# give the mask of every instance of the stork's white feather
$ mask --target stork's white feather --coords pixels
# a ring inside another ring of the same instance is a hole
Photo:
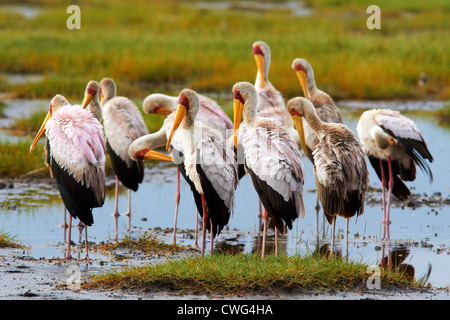
[[[281,126],[277,121],[273,127],[267,127],[268,122],[274,124],[274,120],[265,119],[261,119],[251,128],[247,130],[243,139],[243,144],[246,164],[261,180],[265,181],[268,185],[282,196],[285,201],[295,200],[296,205],[299,215],[304,215],[301,202],[302,202],[301,196],[303,192],[304,176],[304,167],[301,158],[301,154],[299,148],[290,137],[286,129]],[[300,197],[292,200],[293,195],[300,195]]]
[[[131,143],[138,138],[149,133],[141,113],[137,107],[127,97],[114,97],[106,102],[103,106],[103,121],[105,134],[111,147],[120,158],[127,163],[127,167],[131,167],[133,161],[128,154],[128,150]]]

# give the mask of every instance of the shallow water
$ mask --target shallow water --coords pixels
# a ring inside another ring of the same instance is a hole
[[[438,126],[431,116],[402,112],[415,121],[422,131],[435,160],[430,166],[434,174],[434,182],[430,185],[426,176],[419,169],[415,183],[407,183],[415,195],[414,208],[395,202],[391,210],[390,247],[385,246],[386,256],[388,248],[402,250],[403,264],[412,265],[416,279],[424,276],[432,268],[428,281],[432,286],[445,287],[450,285],[450,275],[448,271],[450,264],[450,221],[449,214],[450,168],[447,164],[449,157],[447,148],[450,130]],[[62,227],[64,210],[56,189],[43,185],[17,183],[11,189],[7,187],[0,189],[0,201],[8,200],[0,209],[0,230],[10,233],[32,247],[27,254],[35,258],[62,257],[64,253],[60,244],[65,242],[65,234]],[[158,227],[164,229],[173,227],[176,171],[173,166],[157,165],[147,169],[145,181],[132,196],[132,212],[130,230],[126,216],[119,216],[117,230],[112,215],[114,206],[113,189],[109,190],[104,207],[94,209],[94,226],[87,229],[89,241],[97,243],[114,240],[117,231],[120,239],[129,233],[134,238],[146,231]],[[364,215],[350,220],[349,246],[349,258],[354,261],[377,265],[382,257],[382,217],[380,183],[373,169],[369,166],[372,191],[368,194]],[[226,230],[216,238],[215,247],[235,251],[253,252],[260,242],[258,211],[259,207],[258,198],[249,177],[245,175],[237,189],[235,211]],[[280,239],[280,250],[290,254],[303,254],[318,251],[320,247],[328,245],[331,228],[326,224],[325,236],[320,232],[319,243],[317,239],[315,206],[316,198],[312,164],[305,159],[306,178],[304,200],[307,211],[305,219],[297,220],[288,234]],[[178,224],[179,229],[194,229],[196,212],[192,194],[186,182],[181,178],[181,197]],[[355,105],[344,109],[344,122],[355,132],[358,119],[354,114]],[[344,219],[337,219],[338,249],[344,251]],[[178,243],[191,246],[194,241],[192,231],[178,236]],[[127,211],[127,193],[122,186],[119,201],[119,212]],[[72,239],[75,243],[84,239],[74,227]],[[92,253],[91,258],[106,259],[98,253]],[[171,237],[170,231],[164,239],[170,243]]]

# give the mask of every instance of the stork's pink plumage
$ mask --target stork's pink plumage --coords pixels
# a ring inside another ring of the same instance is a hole
[[[45,130],[47,138],[47,149],[49,153],[49,164],[64,203],[72,217],[78,218],[87,226],[91,226],[93,222],[92,208],[102,206],[105,198],[105,156],[104,152],[105,144],[102,126],[92,113],[78,106],[71,106],[63,96],[57,95],[52,100],[49,113],[46,118],[30,148],[30,153]],[[69,224],[69,237],[66,258],[71,258],[70,251],[70,236],[71,218]],[[88,258],[87,245],[87,237],[86,240],[86,258]],[[83,102],[83,106],[88,105]]]

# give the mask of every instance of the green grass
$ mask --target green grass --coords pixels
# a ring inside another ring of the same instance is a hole
[[[0,249],[3,248],[26,248],[21,242],[17,240],[16,236],[14,236],[7,232],[0,232]]]
[[[301,257],[297,256],[281,256],[277,257],[270,255],[263,259],[258,255],[241,254],[236,256],[227,254],[213,254],[213,256],[184,258],[154,265],[130,267],[120,271],[108,273],[93,277],[85,283],[85,288],[102,288],[156,290],[172,290],[184,292],[226,294],[265,293],[281,290],[324,289],[334,289],[349,290],[357,288],[363,289],[371,273],[367,272],[368,266],[360,263],[346,262],[341,259],[325,258],[314,256]],[[381,280],[383,286],[394,285],[414,285],[405,275],[394,271],[390,273],[382,273]]]
[[[139,251],[148,254],[161,254],[178,252],[183,251],[190,250],[191,248],[186,247],[178,245],[171,245],[167,244],[160,240],[153,234],[148,232],[146,232],[136,240],[126,236],[122,241],[111,243],[113,242],[100,243],[97,247],[97,249],[107,251],[111,251],[123,248],[135,251]]]
[[[42,143],[38,143],[32,153],[28,152],[32,141],[31,139],[22,139],[17,143],[13,143],[6,141],[0,141],[0,177],[15,177],[35,171],[37,175],[49,176],[49,172],[44,163],[44,146]]]
[[[374,99],[423,98],[444,99],[450,98],[448,53],[450,42],[442,40],[450,37],[449,1],[380,1],[382,30],[368,30],[366,26],[368,1],[307,0],[307,4],[314,10],[311,16],[298,17],[285,10],[266,12],[234,10],[199,9],[191,5],[192,1],[124,1],[88,0],[81,2],[81,30],[67,30],[66,25],[66,1],[39,1],[44,9],[40,15],[28,20],[19,14],[0,13],[0,48],[1,72],[35,73],[44,75],[43,82],[11,86],[18,97],[51,97],[57,93],[80,99],[87,81],[108,76],[116,79],[119,95],[142,98],[153,92],[162,91],[175,95],[184,87],[190,87],[200,92],[229,92],[235,82],[244,80],[253,82],[257,73],[251,50],[252,42],[259,40],[265,40],[272,48],[271,82],[288,98],[301,93],[298,82],[289,65],[295,57],[303,57],[309,60],[315,69],[317,85],[335,98]],[[421,72],[427,73],[431,82],[425,87],[417,87],[417,81]]]

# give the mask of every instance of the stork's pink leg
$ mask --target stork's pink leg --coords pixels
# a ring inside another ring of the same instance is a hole
[[[383,240],[386,236],[386,223],[385,225],[386,217],[386,206],[385,199],[386,201],[385,194],[386,178],[384,172],[383,163],[381,159],[379,160],[380,164],[381,175],[382,193],[382,197],[383,215],[383,225],[384,223],[383,230]]]
[[[179,206],[180,196],[180,171],[178,167],[177,168],[177,188],[175,201],[176,203],[175,213],[174,224],[173,236],[172,245],[175,245],[176,243],[176,238],[177,220]]]
[[[116,180],[115,195],[115,205],[114,209],[113,216],[119,216],[118,207],[118,194],[119,184],[119,180],[117,176],[117,175],[115,176]]]
[[[266,210],[267,209],[264,209],[264,213],[263,218],[264,218],[263,233],[262,247],[262,251],[261,255],[263,259],[265,256],[266,237],[267,230],[268,218],[268,214]]]
[[[87,227],[86,224],[84,228],[85,230],[85,260],[89,260],[88,251],[88,247],[87,232]]]
[[[203,215],[203,228],[202,241],[201,256],[204,256],[205,247],[206,237],[206,227],[208,219],[208,215],[206,203],[205,199],[204,194],[201,194],[202,205]]]
[[[394,181],[392,168],[391,157],[388,157],[389,176],[389,180],[388,187],[389,187],[386,213],[386,219],[385,224],[386,222],[387,239],[390,239],[390,213],[391,199]]]
[[[128,189],[128,211],[123,215],[127,216],[131,216],[131,189]]]
[[[257,230],[261,230],[263,216],[262,209],[262,204],[260,199],[259,202],[259,212],[258,216],[259,220],[259,229]]]
[[[198,216],[199,216],[198,209],[196,211],[196,219],[195,234],[195,238],[194,247],[196,248],[200,247],[198,245],[198,240],[197,242],[198,236],[198,223],[199,225]]]
[[[69,218],[68,233],[68,241],[65,259],[67,260],[72,259],[70,250],[71,244],[71,231],[72,217],[70,214]]]

